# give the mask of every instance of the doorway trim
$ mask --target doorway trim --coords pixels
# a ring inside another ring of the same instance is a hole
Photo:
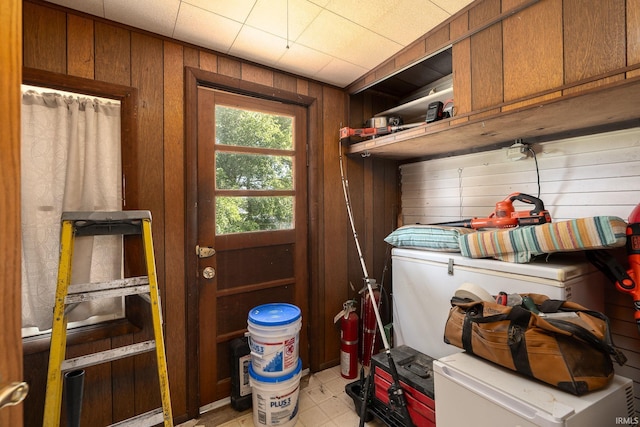
[[[186,286],[185,303],[188,308],[186,319],[186,346],[187,414],[189,419],[198,417],[200,408],[199,359],[199,317],[198,313],[199,289],[197,280],[198,260],[194,249],[197,244],[198,233],[197,224],[197,97],[198,86],[201,86],[247,96],[298,105],[308,108],[316,102],[316,98],[287,91],[191,67],[185,67],[185,191],[185,276]]]

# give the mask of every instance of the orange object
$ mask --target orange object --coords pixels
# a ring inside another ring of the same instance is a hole
[[[586,252],[587,258],[605,274],[615,285],[618,290],[624,293],[629,293],[632,297],[635,310],[634,317],[640,332],[640,220],[640,204],[638,204],[629,216],[628,223],[626,230],[626,249],[629,268],[626,270],[614,257],[604,250],[590,251]]]
[[[640,329],[640,237],[640,204],[638,204],[629,217],[626,232],[627,239],[626,246],[629,268],[627,271],[628,279],[617,281],[616,285],[619,290],[623,292],[627,292],[631,294],[634,301],[635,312],[634,317]]]
[[[522,225],[536,225],[552,222],[550,214],[544,207],[544,203],[540,199],[533,196],[522,193],[512,193],[503,200],[497,203],[494,211],[487,218],[474,218],[457,221],[434,224],[435,225],[445,225],[455,227],[461,227],[477,229],[484,228],[510,228]],[[515,211],[512,203],[516,200],[535,205],[535,209],[523,211]]]

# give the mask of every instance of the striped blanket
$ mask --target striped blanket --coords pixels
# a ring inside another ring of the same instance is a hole
[[[622,218],[607,216],[598,216],[557,222],[540,225],[488,231],[459,235],[459,244],[462,255],[473,258],[484,258],[491,257],[505,261],[517,263],[527,263],[535,256],[547,253],[575,251],[593,249],[611,248],[624,246],[626,242],[626,223]]]

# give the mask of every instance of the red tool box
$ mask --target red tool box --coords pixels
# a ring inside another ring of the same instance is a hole
[[[399,346],[390,351],[399,376],[400,384],[406,397],[407,405],[413,424],[417,427],[435,427],[435,412],[433,366],[433,358],[423,354],[408,346]],[[374,405],[378,410],[376,414],[388,425],[402,425],[402,419],[399,413],[389,406],[388,388],[393,382],[389,369],[387,354],[383,352],[372,357],[372,369],[374,369]],[[380,408],[384,408],[384,413],[380,414]]]

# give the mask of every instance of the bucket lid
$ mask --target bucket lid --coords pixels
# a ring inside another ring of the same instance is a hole
[[[302,368],[302,359],[298,358],[297,366],[294,370],[288,373],[281,376],[273,377],[269,377],[263,376],[258,374],[253,370],[252,363],[249,364],[249,373],[250,377],[258,381],[266,383],[278,383],[290,380],[301,372]]]
[[[283,303],[269,303],[254,308],[249,312],[248,321],[257,325],[268,326],[279,326],[288,324],[295,321],[301,317],[301,310],[295,305]]]

